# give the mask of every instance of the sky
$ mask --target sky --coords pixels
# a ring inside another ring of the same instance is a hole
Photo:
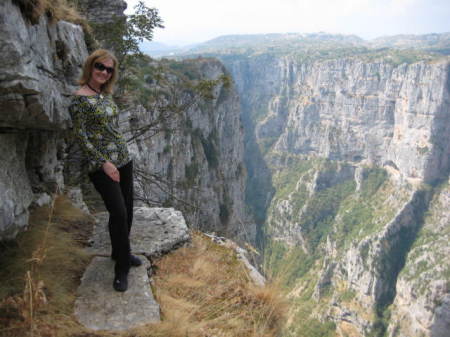
[[[403,34],[418,34],[450,32],[450,0],[220,0],[144,0],[147,7],[157,8],[164,23],[165,29],[156,29],[154,33],[154,41],[179,46],[203,42],[222,35],[239,34],[288,33],[305,33],[320,32],[346,34],[354,34],[366,39],[370,39],[381,36]],[[131,14],[138,0],[124,0],[129,4],[124,14]]]

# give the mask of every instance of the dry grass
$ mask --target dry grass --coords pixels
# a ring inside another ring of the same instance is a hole
[[[12,0],[21,10],[24,16],[33,24],[37,24],[41,16],[46,15],[52,24],[60,20],[71,22],[82,26],[85,33],[92,33],[92,30],[87,21],[79,12],[76,7],[76,0]]]
[[[0,336],[57,336],[44,331],[55,331],[55,325],[59,319],[64,320],[70,315],[75,297],[74,291],[79,283],[80,278],[89,260],[89,256],[82,249],[85,238],[79,233],[87,233],[92,224],[92,219],[84,214],[78,209],[71,206],[70,202],[65,197],[58,197],[55,202],[54,207],[44,207],[34,210],[30,217],[30,229],[20,234],[14,242],[3,243],[1,248],[0,269],[0,330]]]
[[[286,304],[280,292],[276,286],[257,287],[251,283],[245,268],[232,250],[218,245],[202,234],[194,233],[191,245],[177,250],[155,261],[154,292],[162,311],[162,322],[122,333],[96,332],[85,329],[74,319],[73,310],[76,291],[83,273],[90,259],[82,250],[90,231],[91,219],[72,206],[65,197],[57,197],[54,209],[47,207],[36,209],[31,216],[29,230],[19,235],[16,241],[2,247],[0,262],[0,336],[11,337],[39,336],[44,337],[103,337],[107,336],[128,337],[200,337],[204,336],[227,337],[262,337],[277,336],[285,320]]]
[[[163,320],[161,328],[165,327],[167,333],[172,337],[199,336],[223,336],[232,337],[259,336],[276,336],[283,325],[286,311],[286,304],[277,286],[256,287],[250,280],[246,269],[236,257],[234,251],[216,244],[200,233],[194,233],[191,247],[182,248],[175,252],[166,256],[156,263],[157,269],[155,279],[156,296],[161,304]],[[161,336],[166,336],[163,329]]]

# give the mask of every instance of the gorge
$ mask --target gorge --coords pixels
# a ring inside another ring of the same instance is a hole
[[[450,87],[449,34],[383,38],[368,42],[357,37],[319,34],[276,34],[222,37],[199,46],[180,56],[180,60],[144,58],[131,66],[127,73],[130,83],[117,98],[122,111],[121,126],[130,139],[168,110],[175,112],[146,137],[136,137],[130,144],[138,169],[137,198],[141,203],[181,208],[190,227],[255,244],[263,256],[260,262],[266,275],[282,282],[291,304],[285,336],[446,337],[450,328],[450,213],[448,209],[450,198]],[[76,88],[76,79],[90,47],[87,36],[78,23],[61,20],[54,23],[44,14],[32,25],[15,1],[7,0],[0,4],[3,65],[0,74],[0,141],[3,163],[0,170],[0,238],[11,240],[27,226],[30,205],[49,203],[54,193],[80,183],[73,180],[80,167],[68,165],[70,119],[66,110],[69,96]],[[125,9],[123,1],[103,1],[79,1],[92,22],[102,22]],[[94,9],[101,5],[108,8],[96,17]]]
[[[246,134],[246,161],[249,172],[247,196],[258,218],[264,221],[262,233],[266,272],[283,280],[294,303],[289,322],[288,336],[385,336],[446,336],[449,326],[449,264],[446,258],[449,252],[449,216],[446,204],[448,200],[450,163],[450,64],[447,56],[422,49],[419,42],[433,37],[417,37],[416,48],[398,49],[383,46],[371,47],[354,37],[319,34],[269,34],[257,36],[231,36],[219,38],[197,48],[192,53],[220,58],[230,72],[238,89]],[[436,37],[440,44],[449,34]]]

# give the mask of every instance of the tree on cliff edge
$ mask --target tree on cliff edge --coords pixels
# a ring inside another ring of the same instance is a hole
[[[134,14],[123,16],[114,15],[110,22],[88,22],[93,29],[94,35],[103,48],[111,49],[119,60],[120,68],[126,67],[127,58],[132,57],[142,57],[143,55],[138,46],[144,39],[150,41],[153,39],[154,28],[164,28],[163,21],[159,15],[158,9],[154,8],[150,8],[145,5],[141,0],[134,8]],[[89,52],[99,47],[93,43],[88,43]]]

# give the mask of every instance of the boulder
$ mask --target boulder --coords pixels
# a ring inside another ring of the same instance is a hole
[[[113,290],[114,268],[114,261],[109,257],[111,248],[108,230],[108,212],[103,212],[95,215],[97,222],[94,228],[92,240],[93,246],[87,249],[92,253],[98,255],[107,255],[94,257],[84,274],[77,293],[77,299],[75,305],[75,316],[80,323],[89,329],[119,331],[131,329],[144,324],[154,323],[160,321],[159,306],[153,296],[150,285],[151,265],[147,257],[158,256],[170,251],[189,240],[188,229],[182,213],[171,208],[159,208],[137,207],[134,210],[134,216],[130,239],[133,253],[142,255],[143,265],[136,268],[132,266],[128,279],[128,290],[122,293]]]
[[[189,240],[188,228],[182,213],[171,208],[161,208],[135,207],[134,212],[133,223],[130,235],[132,253],[145,255],[146,257],[158,256],[171,250]],[[96,214],[98,221],[94,228],[90,250],[92,253],[109,256],[111,252],[110,240],[108,229],[108,212],[104,212]]]

